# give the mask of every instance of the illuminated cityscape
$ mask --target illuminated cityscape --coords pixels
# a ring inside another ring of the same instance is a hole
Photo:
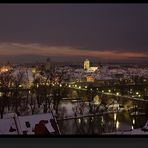
[[[121,5],[97,4],[91,5],[87,4],[81,5],[61,4],[33,5],[12,5],[10,4],[6,5],[0,4],[0,18],[2,23],[0,29],[1,34],[0,45],[0,135],[105,135],[148,135],[148,59],[147,24],[148,4],[138,5]],[[11,17],[7,16],[11,13]]]

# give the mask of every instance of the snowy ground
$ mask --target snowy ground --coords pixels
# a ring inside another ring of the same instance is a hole
[[[137,129],[126,131],[121,131],[109,133],[105,133],[102,135],[148,135],[148,131],[143,131],[139,128]]]
[[[131,126],[131,128],[126,130],[124,127],[124,131],[122,130],[121,130],[114,132],[110,133],[106,133],[104,134],[115,135],[148,135],[148,120],[143,127],[144,130],[145,128],[145,132],[143,129],[142,131],[142,128],[133,129]]]

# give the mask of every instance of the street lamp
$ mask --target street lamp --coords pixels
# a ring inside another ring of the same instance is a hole
[[[136,92],[136,96],[137,95],[140,93]]]
[[[117,92],[116,95],[119,96],[119,92]]]

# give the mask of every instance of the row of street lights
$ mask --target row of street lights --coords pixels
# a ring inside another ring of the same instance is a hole
[[[75,84],[76,85],[70,85],[69,83],[69,87],[72,87],[81,89],[82,87],[83,86],[79,86]],[[132,97],[139,97],[140,99],[141,96],[139,92],[135,92],[135,95],[132,95]],[[120,96],[121,95],[120,92],[116,92],[116,94],[115,92],[116,96]],[[109,89],[106,93],[110,93],[113,92]],[[87,87],[89,86],[84,86],[85,89],[89,88]],[[100,92],[104,93],[106,92],[103,90]],[[90,88],[91,91],[94,89]],[[98,90],[98,88],[95,89]]]

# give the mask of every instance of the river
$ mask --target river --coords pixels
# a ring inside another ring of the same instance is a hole
[[[121,112],[112,114],[108,114],[101,116],[87,117],[75,119],[63,120],[58,121],[62,136],[63,135],[93,135],[95,134],[100,135],[104,133],[107,133],[119,131],[126,131],[132,129],[139,128],[143,127],[146,122],[148,118],[147,116],[132,116],[126,111]]]

